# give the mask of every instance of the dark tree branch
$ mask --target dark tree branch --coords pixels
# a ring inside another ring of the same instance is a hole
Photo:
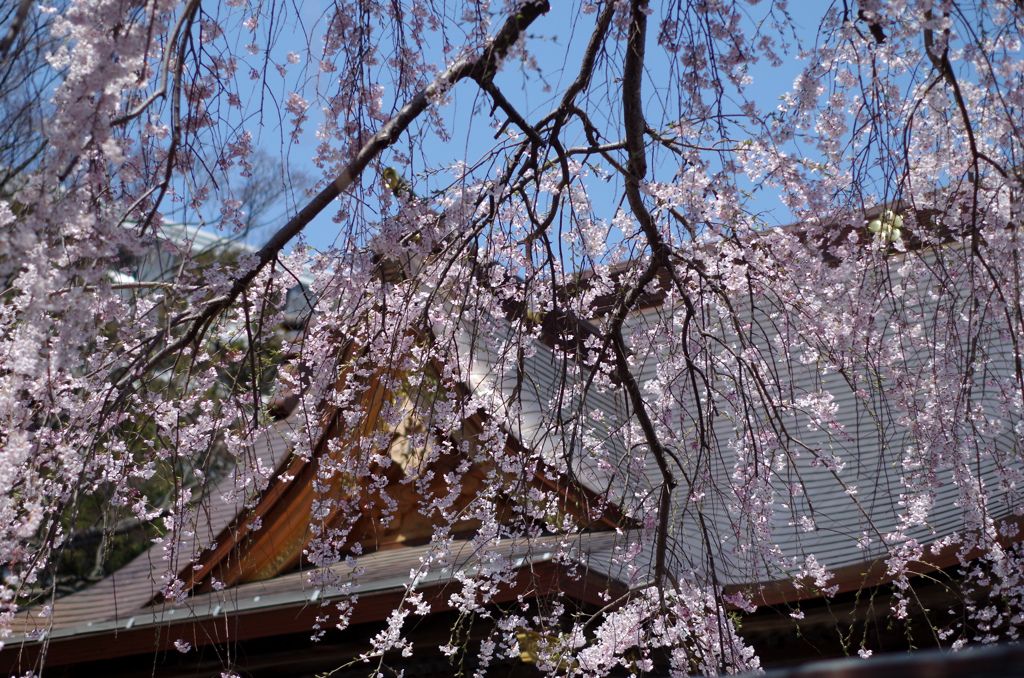
[[[7,32],[0,41],[0,57],[5,57],[19,34],[30,9],[32,4],[32,0],[21,0],[14,17],[9,27]]]
[[[642,84],[645,53],[647,0],[634,0],[631,4],[631,14],[622,81],[623,97],[623,116],[628,157],[626,167],[628,171],[627,184],[637,185],[645,176],[647,169],[644,138],[647,127],[642,108]]]
[[[460,81],[469,78],[479,80],[494,72],[509,49],[520,37],[525,29],[550,8],[547,0],[527,4],[507,19],[492,40],[487,43],[479,55],[460,60],[447,69],[399,110],[380,130],[363,145],[337,178],[326,187],[280,229],[271,238],[256,255],[257,263],[253,268],[238,278],[227,293],[206,302],[202,308],[181,319],[189,324],[180,336],[147,359],[141,370],[145,372],[192,343],[216,316],[228,308],[245,291],[260,272],[275,259],[290,241],[294,238],[339,195],[349,189],[368,165],[386,149],[393,145],[414,120],[427,109],[431,101]],[[119,390],[124,389],[134,377],[129,371],[116,385]]]
[[[634,286],[620,301],[612,315],[608,333],[615,359],[616,375],[620,380],[632,405],[633,415],[639,424],[663,479],[659,500],[659,516],[655,560],[655,583],[661,583],[668,573],[665,562],[667,551],[668,521],[670,514],[671,494],[678,484],[668,464],[667,456],[648,413],[641,389],[632,372],[628,360],[628,351],[621,331],[626,317],[638,301],[647,285],[656,279],[661,264],[652,260]]]
[[[625,191],[631,210],[638,221],[652,251],[652,258],[645,273],[616,310],[610,328],[619,376],[633,405],[633,413],[640,425],[663,479],[659,504],[659,521],[655,557],[655,582],[660,583],[667,575],[666,560],[671,495],[677,484],[668,462],[667,456],[647,411],[639,386],[631,372],[621,331],[625,317],[646,286],[663,267],[670,267],[669,250],[643,200],[639,186],[647,170],[645,143],[646,124],[642,104],[642,84],[645,50],[647,0],[632,0],[631,13],[623,74],[623,115],[627,158],[625,180]]]
[[[608,0],[604,6],[584,54],[579,74],[575,80],[566,90],[557,109],[543,118],[537,126],[541,127],[551,120],[560,120],[559,125],[575,105],[575,98],[589,86],[597,56],[603,44],[615,10],[615,3]]]

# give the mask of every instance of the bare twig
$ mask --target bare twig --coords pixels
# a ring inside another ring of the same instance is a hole
[[[203,307],[182,319],[189,324],[179,337],[149,357],[141,369],[145,372],[193,342],[217,315],[226,309],[242,294],[261,271],[274,260],[289,242],[294,238],[337,197],[354,184],[368,164],[394,143],[416,118],[427,109],[431,101],[458,82],[467,78],[477,79],[495,70],[508,50],[532,22],[550,8],[547,0],[524,5],[516,14],[507,19],[500,29],[478,55],[460,60],[444,71],[405,105],[372,137],[363,145],[337,178],[327,186],[281,228],[270,239],[256,254],[257,264],[236,280],[227,293],[207,301]],[[119,391],[124,389],[135,376],[127,372],[116,385]]]

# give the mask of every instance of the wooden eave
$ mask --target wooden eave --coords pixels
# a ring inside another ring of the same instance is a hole
[[[12,643],[0,650],[0,671],[6,670],[9,675],[20,675],[29,670],[38,670],[41,662],[50,667],[173,650],[175,641],[183,640],[195,646],[213,645],[310,631],[322,613],[321,606],[304,598],[291,604],[255,608],[238,612],[192,616],[187,608],[177,608],[183,613],[178,620],[166,615],[129,626],[121,625],[95,632],[85,632],[17,644]],[[579,602],[598,607],[606,606],[606,592],[617,598],[627,592],[623,585],[588,570],[581,576],[570,576],[561,565],[546,561],[520,567],[511,583],[500,589],[491,602],[498,605],[517,602],[524,599],[563,594]],[[389,589],[359,593],[359,603],[352,608],[350,625],[386,620],[391,613],[404,602],[408,593],[403,585]],[[450,599],[456,585],[449,580],[419,589],[433,614],[454,609]]]
[[[788,578],[743,584],[732,584],[724,587],[723,593],[727,595],[744,594],[757,606],[785,605],[823,597],[823,593],[809,582],[798,586],[793,579]],[[880,557],[828,570],[833,576],[828,583],[829,587],[836,587],[837,594],[891,584],[895,578],[888,572],[887,557]],[[925,559],[908,562],[906,574],[910,577],[925,575],[956,566],[962,562],[974,560],[986,554],[986,550],[975,548],[964,555],[959,554],[959,547],[955,544],[946,544],[933,551],[931,545],[924,546]],[[1001,537],[997,542],[1005,548],[1024,540],[1024,516],[1010,516],[998,522],[1010,526],[1014,537]],[[730,609],[739,609],[734,605],[730,605]]]
[[[298,566],[304,549],[312,537],[309,528],[313,503],[319,494],[313,490],[317,461],[328,453],[329,443],[342,437],[355,442],[378,429],[381,409],[393,396],[381,383],[382,371],[378,371],[368,381],[363,401],[366,414],[354,432],[345,429],[338,408],[330,407],[321,418],[323,432],[313,449],[313,457],[308,460],[295,457],[277,472],[253,509],[241,512],[216,538],[216,547],[203,553],[196,565],[188,565],[177,574],[189,591],[204,592],[212,589],[214,579],[228,587],[249,581],[263,579],[291,570]],[[552,474],[548,468],[542,466],[530,481],[532,485],[556,493],[560,498],[560,509],[573,516],[588,531],[612,530],[630,524],[617,506],[602,501],[598,494],[568,477]],[[406,540],[388,541],[372,538],[359,540],[364,554],[380,548],[402,547]],[[467,435],[473,437],[483,430],[485,415],[477,411],[466,418],[464,424]],[[506,446],[511,453],[524,454],[528,453],[513,435],[507,433]],[[327,527],[335,526],[342,516],[335,511],[323,521]],[[454,525],[457,535],[475,529],[475,524]],[[335,495],[341,492],[338,479],[333,479],[331,492]],[[483,483],[483,475],[472,470],[466,475]],[[252,531],[251,527],[258,519],[262,524],[260,531]],[[367,517],[367,525],[372,528],[375,522]],[[515,498],[505,497],[506,504],[511,504]],[[339,380],[343,385],[346,374]]]

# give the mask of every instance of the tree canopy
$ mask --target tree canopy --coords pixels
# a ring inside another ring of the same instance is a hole
[[[273,474],[251,452],[291,394],[292,456],[315,464],[310,536],[297,555],[319,586],[332,587],[328,566],[348,559],[355,571],[366,544],[353,530],[367,514],[384,526],[399,512],[399,487],[415,487],[414,509],[430,526],[431,553],[420,574],[443,566],[452,543],[470,529],[479,567],[461,576],[451,604],[464,615],[494,616],[494,639],[480,657],[520,653],[515,631],[536,633],[538,666],[553,673],[597,676],[619,669],[709,673],[757,668],[757,657],[735,632],[730,611],[856,589],[863,562],[897,590],[894,616],[909,615],[915,574],[959,565],[966,612],[928,617],[940,646],[1016,638],[1024,616],[1024,556],[1019,545],[1024,475],[1024,295],[1020,208],[1024,149],[1024,6],[1015,1],[841,0],[810,19],[802,3],[676,0],[446,2],[347,0],[320,3],[177,0],[21,1],[4,12],[0,43],[0,161],[0,489],[1,634],[21,609],[53,598],[62,552],[82,528],[112,529],[126,519],[157,526],[168,562],[161,595],[185,603],[193,583],[181,569],[217,545],[179,553],[179,541],[222,496],[210,489],[233,466],[241,499],[255,505]],[[502,539],[572,541],[610,519],[619,539],[607,558],[625,586],[598,612],[570,615],[558,599],[496,615],[488,605],[516,560],[490,548]],[[415,578],[366,657],[414,651],[403,630],[409,616],[430,612]],[[285,212],[259,247],[205,253],[191,241],[198,228],[237,238],[275,203]],[[570,485],[589,499],[569,507]],[[347,624],[343,607],[323,623]],[[300,283],[303,303],[287,303]]]

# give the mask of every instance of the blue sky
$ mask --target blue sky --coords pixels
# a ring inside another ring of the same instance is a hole
[[[530,28],[529,48],[537,59],[539,73],[511,60],[497,80],[504,94],[534,120],[548,112],[566,84],[576,76],[578,60],[597,15],[582,15],[580,0],[552,0],[552,10]],[[304,61],[296,66],[286,64],[290,45],[300,54],[311,28],[332,4],[318,1],[301,3],[301,25],[293,19],[277,28],[286,37],[270,52],[271,61],[287,66],[283,79],[270,69],[272,77],[261,92],[251,92],[250,107],[263,106],[262,126],[254,115],[247,120],[260,146],[275,156],[285,150],[289,170],[320,178],[321,172],[310,161],[315,154],[318,111],[313,105],[299,143],[291,144],[277,127],[278,115],[283,99],[309,77],[322,77]],[[399,168],[408,176],[461,161],[474,162],[496,145],[489,102],[474,83],[461,83],[452,93],[452,103],[442,112],[453,138],[447,143],[417,127],[411,130],[423,144],[412,166]],[[776,107],[779,96],[788,91],[803,65],[793,49],[779,68],[763,62],[751,68],[752,83],[747,93],[764,111]],[[660,8],[656,2],[650,22],[648,52],[648,78],[644,84],[647,116],[653,126],[661,119],[663,106],[658,97],[671,77],[668,55],[655,44]],[[790,2],[789,11],[795,37],[813,44],[820,19],[830,3],[807,1]],[[306,228],[306,243],[320,250],[333,244],[343,226],[333,222],[333,214],[323,214]],[[789,223],[789,213],[772,193],[757,196],[755,207],[771,223]],[[593,197],[597,212],[610,221],[620,196],[613,190],[595,191]],[[750,33],[771,7],[765,2],[747,9]],[[415,188],[421,196],[444,186],[424,179]],[[276,226],[272,225],[250,238],[258,245]],[[621,55],[614,55],[607,68],[613,72],[621,68]],[[443,61],[439,45],[433,45],[434,63]],[[266,54],[247,58],[248,63],[260,63]],[[408,135],[398,145],[409,149]],[[375,177],[365,177],[363,181],[376,181]],[[591,100],[590,107],[601,108]],[[283,224],[284,207],[279,218]],[[385,157],[385,164],[394,164]]]

